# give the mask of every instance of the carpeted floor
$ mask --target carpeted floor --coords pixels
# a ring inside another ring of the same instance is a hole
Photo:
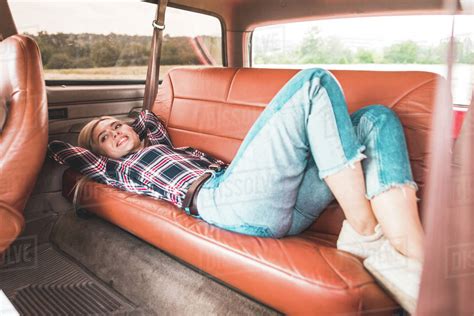
[[[21,315],[139,315],[146,314],[144,310],[137,308],[137,306],[95,277],[85,269],[49,244],[37,246],[30,240],[21,239],[11,247],[6,255],[6,260],[0,268],[0,289],[2,289]]]
[[[98,277],[141,307],[147,307],[153,314],[180,315],[280,315],[276,311],[253,300],[231,289],[199,271],[194,269],[125,231],[97,217],[86,219],[79,218],[72,212],[68,212],[59,218],[54,227],[51,239],[61,250],[73,257],[86,267]]]

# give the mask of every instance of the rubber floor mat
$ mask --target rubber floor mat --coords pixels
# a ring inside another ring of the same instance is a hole
[[[32,247],[28,248],[29,253],[25,253],[25,248],[15,248],[14,244],[9,251],[18,250],[10,256],[16,256],[14,264],[3,264],[0,268],[0,289],[4,291],[7,296],[21,315],[137,315],[142,315],[141,311],[131,302],[109,287],[47,243],[36,248]]]

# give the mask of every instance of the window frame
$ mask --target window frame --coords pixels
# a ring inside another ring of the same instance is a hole
[[[253,63],[253,48],[254,32],[259,28],[271,26],[275,26],[283,24],[302,22],[309,22],[324,21],[338,19],[350,19],[354,17],[368,17],[366,18],[375,17],[384,17],[385,15],[369,15],[367,16],[340,16],[324,18],[312,19],[301,20],[295,21],[277,21],[277,23],[258,25],[251,30],[247,45],[248,49],[248,55],[247,53],[248,60],[248,64],[250,68],[255,68],[255,65]],[[453,107],[457,108],[461,111],[466,111],[464,110],[470,108],[470,104],[459,104],[453,103]],[[411,14],[404,14],[399,16],[416,16],[421,14],[413,13]],[[449,15],[457,16],[458,15],[464,15],[457,13],[447,14]],[[474,95],[471,100],[471,105],[474,101]],[[445,14],[432,14],[435,15],[447,15]],[[457,63],[453,62],[453,66]],[[389,17],[392,15],[387,15]],[[474,67],[474,64],[471,66]]]
[[[54,87],[57,86],[87,86],[128,85],[146,84],[146,78],[144,79],[95,79],[45,79],[45,85]],[[226,46],[227,41],[226,34],[226,29],[224,19],[219,15],[212,12],[175,4],[170,4],[166,7],[169,7],[190,12],[202,14],[216,18],[220,22],[221,38],[222,66],[227,68],[228,62]],[[158,0],[144,0],[144,2],[156,5],[158,4]],[[165,20],[165,26],[166,24],[166,18]],[[160,80],[160,85],[162,81]],[[151,47],[151,40],[150,45]]]

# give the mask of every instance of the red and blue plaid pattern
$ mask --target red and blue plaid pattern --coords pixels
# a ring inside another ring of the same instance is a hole
[[[48,146],[51,157],[61,164],[67,164],[84,175],[98,182],[110,185],[129,192],[151,196],[158,199],[164,199],[181,208],[187,190],[193,181],[206,171],[211,163],[217,163],[225,167],[225,163],[191,147],[174,148],[165,127],[154,113],[149,111],[142,111],[139,116],[131,125],[141,139],[148,138],[150,145],[141,150],[118,159],[114,159],[94,154],[88,150],[81,147],[76,147],[61,141],[53,141]]]

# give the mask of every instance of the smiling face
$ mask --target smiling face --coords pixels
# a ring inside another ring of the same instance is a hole
[[[143,148],[143,145],[139,138],[139,135],[127,124],[119,120],[108,118],[98,122],[91,134],[91,144],[94,150],[100,154],[112,158],[117,159]]]

